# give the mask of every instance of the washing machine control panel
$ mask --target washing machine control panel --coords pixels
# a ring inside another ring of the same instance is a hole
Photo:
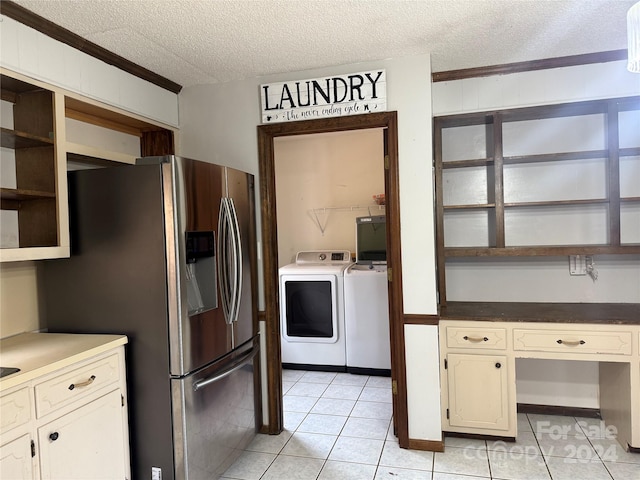
[[[347,264],[351,263],[351,252],[346,250],[344,251],[306,251],[298,252],[296,259],[296,264],[315,264],[320,265],[327,264],[325,265],[334,264]]]

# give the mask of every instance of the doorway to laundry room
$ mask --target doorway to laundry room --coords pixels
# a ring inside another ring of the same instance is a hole
[[[389,325],[395,430],[399,440],[409,439],[406,409],[406,383],[404,357],[404,333],[402,327],[402,298],[397,143],[397,117],[395,111],[377,114],[258,126],[265,293],[266,302],[264,316],[267,365],[269,433],[278,433],[282,428],[282,402],[281,397],[282,373],[279,268],[292,263],[299,251],[347,251],[355,254],[356,217],[386,215],[387,259],[390,281],[388,285]]]

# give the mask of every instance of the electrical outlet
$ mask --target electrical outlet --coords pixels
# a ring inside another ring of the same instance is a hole
[[[153,467],[151,468],[152,472],[152,480],[162,480],[162,471],[160,467]]]
[[[582,255],[569,255],[569,265],[570,275],[575,276],[586,275],[587,273],[586,256]]]

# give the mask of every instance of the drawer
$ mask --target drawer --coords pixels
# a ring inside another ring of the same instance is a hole
[[[495,349],[504,350],[507,346],[506,338],[507,336],[506,329],[502,328],[496,328],[477,326],[479,327],[455,327],[451,326],[446,328],[446,340],[448,348]]]
[[[39,418],[62,406],[80,399],[90,397],[104,387],[118,382],[120,377],[119,358],[117,353],[100,360],[72,370],[65,370],[56,376],[35,386],[35,396],[36,414]]]
[[[3,433],[30,421],[31,417],[30,388],[25,386],[24,388],[0,397],[0,432]]]
[[[632,355],[632,333],[628,331],[617,332],[613,331],[582,332],[578,330],[546,330],[524,329],[514,329],[514,350],[568,353],[592,353],[626,355]]]

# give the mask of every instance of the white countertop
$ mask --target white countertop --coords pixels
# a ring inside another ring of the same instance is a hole
[[[65,334],[51,333],[24,333],[0,340],[0,366],[20,368],[20,372],[12,374],[0,379],[0,390],[4,390],[67,366],[99,354],[127,343],[129,339],[124,335]]]

